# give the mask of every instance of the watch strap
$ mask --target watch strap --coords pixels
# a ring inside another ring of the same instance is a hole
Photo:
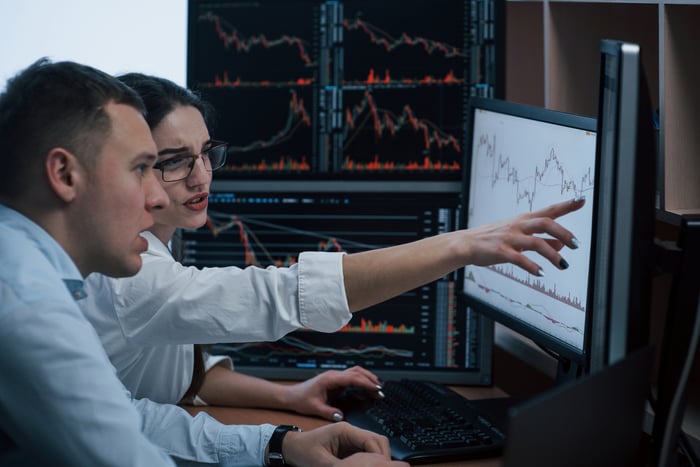
[[[285,460],[282,451],[282,444],[284,438],[289,431],[302,431],[300,428],[294,425],[278,425],[275,429],[268,443],[267,464],[269,466],[286,466],[288,465]]]

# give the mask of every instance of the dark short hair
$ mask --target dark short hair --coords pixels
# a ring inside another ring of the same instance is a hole
[[[127,104],[143,113],[145,109],[141,100],[136,92],[110,75],[92,67],[68,61],[54,62],[44,58],[37,61],[10,79],[0,97],[0,196],[13,197],[32,187],[32,171],[41,165],[52,148],[61,147],[73,153],[82,160],[89,163],[101,152],[104,142],[112,127],[109,115],[105,112],[105,106],[110,103]]]
[[[213,108],[208,102],[204,101],[199,93],[181,86],[170,80],[160,77],[138,73],[129,73],[118,76],[118,79],[132,88],[139,94],[146,108],[146,121],[151,129],[157,127],[164,118],[178,106],[192,106],[200,112],[207,126],[211,132],[214,122],[214,113]]]

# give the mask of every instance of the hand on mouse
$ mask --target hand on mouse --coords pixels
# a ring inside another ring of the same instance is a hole
[[[330,421],[340,421],[345,418],[342,410],[328,403],[345,388],[352,387],[365,391],[370,396],[378,399],[383,397],[381,390],[382,386],[378,377],[371,372],[359,366],[355,366],[344,371],[328,370],[304,382],[288,386],[286,393],[286,406],[290,409],[302,414],[319,416]]]

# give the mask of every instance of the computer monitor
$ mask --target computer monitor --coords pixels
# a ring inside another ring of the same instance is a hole
[[[459,181],[463,156],[463,118],[468,95],[493,95],[502,70],[497,68],[503,56],[495,35],[501,31],[497,17],[502,0],[472,1],[436,0],[354,0],[350,1],[304,0],[189,0],[187,86],[201,92],[217,109],[216,135],[230,143],[227,164],[216,174],[219,179],[281,178],[426,179]]]
[[[554,203],[582,196],[586,198],[585,207],[556,220],[575,234],[580,243],[579,249],[563,249],[561,253],[570,266],[565,270],[560,270],[538,254],[531,252],[524,253],[541,266],[544,276],[536,277],[511,264],[500,264],[488,267],[470,266],[465,267],[463,290],[466,310],[480,312],[520,333],[559,356],[559,377],[577,376],[585,366],[591,304],[591,260],[595,245],[594,212],[599,192],[596,183],[596,119],[494,99],[473,98],[471,102],[468,121],[467,148],[463,186],[465,202],[464,226],[469,228],[541,209]]]
[[[590,338],[590,370],[595,371],[613,363],[634,350],[648,344],[652,279],[655,269],[654,246],[656,215],[655,205],[657,158],[650,94],[641,61],[640,47],[636,44],[613,40],[602,40],[601,47],[598,118],[597,171],[596,175],[598,196],[595,202],[595,237],[591,305],[593,310]]]
[[[214,182],[209,199],[209,226],[183,233],[184,251],[183,264],[203,267],[235,265],[241,267],[292,265],[301,251],[344,251],[350,253],[404,243],[456,229],[460,224],[460,183],[456,182],[286,180],[270,181],[219,180]],[[355,314],[350,322],[338,332],[327,334],[305,330],[294,332],[276,342],[244,343],[221,343],[208,349],[213,353],[230,355],[238,371],[268,378],[299,380],[308,378],[328,369],[344,369],[359,364],[386,380],[406,378],[431,380],[448,384],[491,385],[493,323],[476,312],[464,313],[458,309],[457,299],[461,286],[460,270],[427,285]]]

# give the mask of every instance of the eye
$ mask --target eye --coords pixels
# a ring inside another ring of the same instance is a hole
[[[135,170],[140,174],[142,175],[146,174],[151,167],[151,165],[147,164],[141,164],[137,166]]]
[[[161,170],[166,171],[176,170],[185,166],[190,163],[191,157],[189,156],[183,156],[179,157],[173,157],[173,158],[161,161],[158,165]]]

